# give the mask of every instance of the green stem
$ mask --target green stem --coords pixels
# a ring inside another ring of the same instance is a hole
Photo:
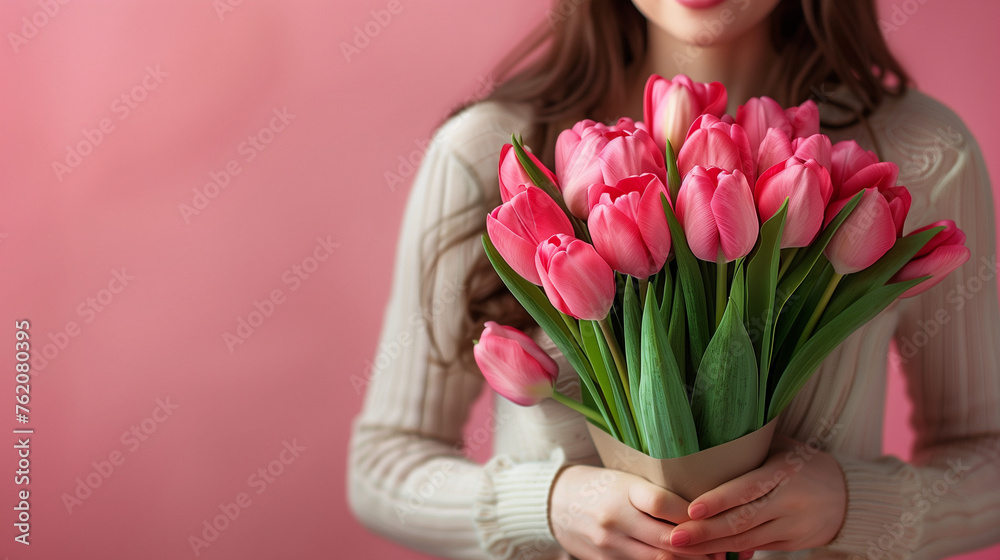
[[[580,413],[587,417],[591,422],[607,431],[609,431],[604,420],[596,411],[565,395],[554,389],[552,396],[554,400],[566,406],[571,409]]]
[[[814,311],[804,329],[792,353],[797,351],[809,338],[827,306],[837,286],[843,277],[842,274],[834,273]]]
[[[716,320],[715,325],[717,330],[725,311],[728,297],[728,292],[727,288],[728,278],[727,262],[725,256],[720,246],[717,257],[716,306]]]
[[[575,319],[564,313],[560,312],[560,315],[574,337],[578,345],[582,346],[582,341],[580,333],[578,324]]]
[[[787,270],[797,254],[798,248],[792,248],[787,250],[786,254],[782,256],[782,260],[777,279],[780,282]]]
[[[644,309],[647,289],[648,289],[649,278],[639,278],[638,282],[640,309]]]
[[[631,408],[632,401],[631,397],[626,364],[614,334],[613,329],[608,317],[606,317],[598,322],[604,335],[606,341],[610,349],[624,389],[626,398],[629,403]]]

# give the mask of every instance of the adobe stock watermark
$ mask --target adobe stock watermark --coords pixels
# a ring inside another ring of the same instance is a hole
[[[437,137],[418,139],[413,141],[414,148],[407,153],[398,155],[396,169],[385,171],[384,176],[388,190],[394,193],[399,186],[405,184],[417,171],[428,150],[441,140]],[[478,77],[476,87],[474,91],[452,107],[449,114],[461,108],[478,102],[488,97],[499,85],[492,74]],[[459,126],[455,123],[463,121],[468,118],[470,112],[462,112],[455,117],[449,126]]]
[[[399,523],[405,525],[409,516],[418,514],[431,498],[435,496],[440,489],[446,487],[449,481],[460,472],[457,465],[463,456],[467,457],[479,450],[491,440],[491,436],[507,422],[511,419],[509,412],[505,410],[498,412],[494,409],[485,420],[484,425],[474,428],[461,440],[452,447],[455,458],[440,458],[438,467],[432,472],[425,475],[422,481],[407,489],[404,493],[405,502],[396,503],[395,510]]]
[[[63,493],[61,499],[69,514],[74,514],[74,509],[82,506],[114,473],[119,471],[129,455],[136,452],[158,429],[159,425],[167,421],[180,407],[168,396],[164,398],[157,398],[151,414],[122,433],[120,439],[123,448],[113,450],[101,458],[91,463],[92,470],[86,474],[75,479],[76,486],[72,491]]]
[[[747,498],[760,495],[760,497],[733,510],[726,514],[726,520],[731,529],[736,532],[743,532],[752,526],[752,520],[755,515],[768,504],[777,488],[787,484],[791,477],[802,470],[836,435],[844,427],[840,424],[831,424],[826,418],[822,418],[814,435],[797,444],[783,456],[786,468],[776,470],[771,480],[764,482],[758,481],[757,488],[751,489],[752,495]]]
[[[67,144],[65,148],[66,154],[62,161],[52,160],[51,166],[58,181],[62,182],[65,175],[74,172],[116,129],[116,125],[112,117],[104,117],[98,121],[94,128],[85,127],[81,129],[82,139],[74,143]],[[147,65],[145,74],[135,86],[123,92],[112,101],[109,108],[110,113],[117,117],[118,121],[124,121],[149,97],[150,93],[158,88],[169,74],[161,69],[161,64]]]
[[[732,0],[737,7],[737,12],[727,7],[720,11],[717,18],[702,21],[702,29],[695,34],[694,43],[686,45],[683,49],[675,50],[672,56],[674,62],[680,70],[695,63],[695,59],[702,55],[705,47],[712,44],[723,32],[725,28],[737,21],[739,13],[750,7],[750,0]]]
[[[47,332],[47,341],[41,344],[38,352],[32,353],[32,369],[37,373],[45,370],[48,365],[67,349],[71,342],[81,334],[83,325],[91,324],[109,306],[119,297],[136,277],[128,273],[125,267],[110,272],[111,276],[104,287],[100,288],[97,292],[84,298],[75,308],[78,316],[82,319],[82,324],[75,321],[67,321],[62,329]]]
[[[23,16],[19,21],[20,25],[18,29],[19,33],[15,31],[8,31],[7,36],[14,54],[19,54],[22,47],[38,35],[41,29],[45,28],[51,21],[61,13],[62,9],[71,0],[36,0],[40,9],[27,16]]]
[[[245,316],[241,315],[236,318],[236,327],[232,332],[226,331],[222,333],[223,340],[231,355],[243,344],[274,314],[278,307],[287,301],[287,293],[281,288],[275,288],[262,300],[255,299],[252,304],[254,309]],[[332,255],[334,250],[340,247],[340,244],[332,241],[332,234],[325,237],[316,237],[316,244],[310,253],[287,269],[283,271],[280,277],[283,286],[287,286],[288,293],[292,293],[300,289],[304,282],[313,276],[319,269]]]
[[[995,278],[1000,270],[1000,265],[995,254],[992,258],[982,257],[973,273],[968,274],[964,281],[948,291],[945,295],[945,301],[952,306],[951,310],[940,308],[929,318],[917,320],[916,329],[911,335],[901,337],[897,342],[897,353],[892,355],[892,363],[897,366],[906,364],[918,354],[919,350],[928,344],[936,336],[945,330],[945,325],[951,321],[952,313],[960,311],[986,287],[994,285],[989,281]]]
[[[340,48],[346,62],[350,64],[353,58],[359,55],[370,46],[373,40],[381,34],[383,30],[389,26],[396,15],[401,14],[404,8],[401,0],[390,0],[384,8],[370,11],[371,18],[362,25],[354,27],[354,35],[351,42],[341,41]]]
[[[211,4],[216,14],[219,18],[222,23],[227,15],[235,11],[235,9],[243,4],[243,0],[212,0]]]
[[[218,513],[209,518],[205,518],[200,525],[200,531],[196,534],[190,534],[187,539],[195,557],[199,557],[203,550],[209,548],[253,503],[250,490],[256,495],[262,494],[283,475],[287,467],[294,463],[307,448],[298,444],[296,438],[290,442],[282,440],[282,447],[275,458],[249,475],[246,482],[249,488],[236,494],[233,501],[218,504]]]
[[[460,283],[454,279],[446,279],[441,293],[434,300],[431,304],[431,308],[413,312],[407,319],[406,324],[395,337],[381,344],[373,360],[364,359],[363,374],[352,374],[349,380],[357,395],[361,395],[364,389],[402,354],[404,350],[414,343],[414,338],[411,334],[412,329],[420,332],[424,329],[425,321],[429,322],[434,320],[450,306],[456,302],[460,287]]]
[[[879,18],[878,23],[880,29],[884,37],[888,38],[891,34],[896,32],[911,19],[928,0],[905,0],[901,3],[893,3],[889,11],[890,13],[888,18]]]
[[[885,558],[889,558],[888,554],[907,534],[906,530],[915,526],[921,520],[918,516],[928,511],[948,493],[951,487],[960,482],[971,468],[959,460],[947,460],[948,469],[941,478],[937,479],[929,485],[921,487],[919,492],[912,496],[913,508],[902,513],[899,520],[895,523],[883,525],[885,532],[876,539],[869,539],[865,559],[870,560],[881,560]]]
[[[202,188],[194,187],[190,204],[180,203],[178,207],[180,214],[186,225],[190,225],[192,218],[198,215],[231,184],[233,178],[241,174],[244,170],[243,166],[255,160],[297,116],[288,112],[287,106],[283,106],[280,110],[276,107],[271,110],[272,115],[265,126],[261,127],[256,133],[249,135],[237,145],[236,151],[243,158],[239,159],[233,158],[227,161],[221,170],[208,172],[209,182],[205,183]]]

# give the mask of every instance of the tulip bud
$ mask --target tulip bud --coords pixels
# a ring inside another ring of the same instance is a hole
[[[535,257],[536,268],[549,301],[560,311],[578,319],[601,320],[607,317],[613,302],[616,289],[614,272],[600,256],[592,245],[568,235],[556,234],[541,243],[538,247]]]
[[[971,252],[965,245],[966,235],[952,220],[943,220],[918,229],[912,233],[918,233],[939,226],[946,228],[937,234],[905,265],[890,279],[890,283],[896,283],[926,276],[932,276],[903,293],[899,298],[909,298],[920,294],[942,281],[946,276],[963,264],[969,259]]]
[[[552,396],[558,372],[558,364],[549,356],[526,334],[516,329],[488,321],[478,343],[474,348],[474,357],[485,378],[494,391],[518,405],[529,406],[537,404],[543,400]]]
[[[694,82],[685,75],[676,75],[672,81],[657,75],[652,75],[646,83],[644,99],[644,120],[660,151],[664,151],[668,139],[675,151],[680,149],[692,124],[699,115],[706,113],[720,118],[725,113],[727,102],[727,92],[720,82],[704,83]]]
[[[785,110],[774,100],[768,97],[750,98],[745,104],[737,108],[736,121],[745,131],[753,160],[757,162],[760,145],[766,136],[769,129],[775,129],[792,139],[794,133],[794,129],[786,114]]]
[[[542,284],[535,265],[535,253],[540,242],[558,233],[572,235],[574,230],[567,216],[553,199],[538,187],[526,185],[525,190],[515,195],[507,202],[493,210],[487,217],[487,232],[496,249],[512,269],[525,279],[536,284]]]
[[[856,141],[851,140],[839,142],[833,145],[831,151],[831,178],[836,199],[849,198],[866,188],[873,188],[884,189],[894,186],[898,177],[898,166],[890,162],[880,162],[874,152],[865,150],[858,145]]]
[[[676,206],[677,217],[683,228],[690,248],[699,259],[715,262],[721,249],[727,262],[746,256],[754,247],[760,229],[752,192],[745,176],[738,170],[729,173],[719,168],[704,168],[696,165],[686,177],[680,189]]]
[[[533,183],[519,161],[511,144],[507,144],[502,147],[498,168],[499,183],[502,201],[507,202],[515,195],[525,190],[526,185],[538,186]],[[541,161],[530,152],[526,152],[528,156],[541,171],[546,175],[553,185],[559,186],[555,175],[543,165]]]
[[[570,213],[582,219],[587,219],[589,213],[588,192],[592,185],[614,185],[626,177],[652,173],[665,183],[666,175],[664,156],[641,123],[636,123],[630,119],[623,118],[611,127],[589,120],[580,121],[573,128],[561,132],[556,144],[556,172],[561,181],[563,195]]]
[[[824,220],[824,213],[832,195],[832,187],[828,171],[814,159],[804,161],[796,157],[791,157],[783,163],[772,166],[757,180],[754,193],[761,222],[768,220],[777,212],[788,197],[788,207],[781,244],[781,248],[796,247],[804,247],[810,244],[819,232]]]
[[[861,200],[831,239],[825,250],[825,254],[832,264],[836,273],[842,275],[860,271],[874,264],[893,246],[897,238],[894,215],[886,198],[877,188],[870,188],[865,190]],[[831,204],[827,211],[826,222],[830,222],[851,199],[842,199]],[[901,205],[897,205],[898,213]]]
[[[751,154],[747,135],[739,124],[731,124],[710,115],[701,115],[695,122],[689,131],[685,142],[678,155],[678,170],[683,178],[696,164],[705,167],[718,167],[728,172],[740,170],[751,183],[756,176],[754,164],[755,160]]]
[[[811,100],[807,100],[797,107],[792,107],[785,110],[786,116],[793,130],[792,135],[793,138],[804,138],[815,135],[820,134],[820,115],[816,103]]]
[[[589,194],[591,205],[588,226],[597,253],[615,270],[639,278],[646,278],[659,271],[666,261],[670,248],[670,235],[660,196],[667,194],[665,186],[655,175],[645,174],[638,177],[629,177],[620,181],[613,187],[605,185],[591,187]]]

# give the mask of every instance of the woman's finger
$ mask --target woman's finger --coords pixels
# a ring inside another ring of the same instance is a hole
[[[678,524],[690,520],[687,513],[689,505],[688,501],[673,493],[642,479],[638,480],[629,486],[628,498],[633,507],[648,515],[674,524]]]
[[[782,463],[777,456],[773,456],[762,467],[723,484],[718,487],[703,494],[691,502],[687,512],[691,519],[707,519],[727,510],[755,501],[765,496],[778,486],[787,482],[788,473],[781,468]]]
[[[775,507],[768,507],[774,495],[766,495],[761,498],[752,502],[733,508],[711,518],[686,522],[679,525],[671,532],[670,543],[673,547],[690,546],[743,533],[751,529],[776,518]]]
[[[710,554],[727,551],[738,552],[746,550],[765,550],[770,543],[784,540],[787,529],[783,527],[783,518],[766,522],[748,531],[739,534],[684,547],[672,547],[677,553],[689,555]]]

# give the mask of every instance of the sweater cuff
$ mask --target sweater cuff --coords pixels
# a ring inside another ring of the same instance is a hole
[[[496,456],[485,466],[476,491],[474,502],[474,517],[477,531],[483,547],[492,557],[503,560],[517,557],[544,558],[552,555],[561,548],[551,532],[549,521],[549,498],[553,481],[565,462],[564,452],[556,448],[548,461],[516,463],[507,455]]]
[[[908,558],[919,542],[923,519],[914,503],[920,492],[920,479],[916,469],[892,456],[868,461],[834,455],[841,465],[846,484],[848,499],[844,523],[837,537],[825,548],[832,551],[874,559],[888,560]]]

